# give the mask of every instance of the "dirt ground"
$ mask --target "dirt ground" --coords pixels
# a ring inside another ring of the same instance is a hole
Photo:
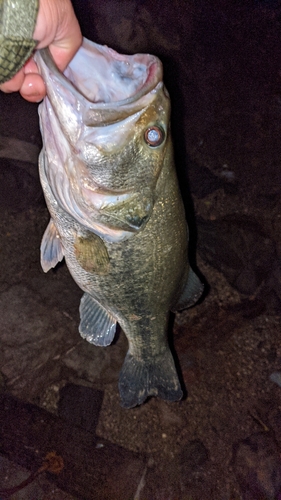
[[[134,500],[280,500],[281,496],[281,321],[281,173],[280,164],[281,142],[281,7],[278,1],[213,2],[128,1],[107,0],[100,5],[76,0],[74,5],[85,36],[125,53],[148,52],[158,55],[163,62],[165,79],[172,101],[172,126],[179,179],[186,207],[191,236],[190,261],[197,266],[206,285],[204,298],[195,307],[174,316],[171,337],[185,393],[184,399],[178,403],[169,403],[153,398],[140,407],[129,410],[120,407],[117,383],[119,373],[127,348],[127,342],[122,332],[112,346],[101,348],[88,344],[78,336],[79,303],[82,293],[71,278],[64,263],[45,275],[40,267],[40,241],[49,219],[38,177],[36,164],[41,145],[36,106],[25,102],[17,95],[0,95],[0,206],[1,210],[0,277],[0,389],[23,400],[31,402],[75,424],[74,408],[80,405],[85,415],[92,402],[74,400],[63,405],[63,390],[70,385],[102,391],[102,402],[94,431],[97,436],[143,456],[145,465],[141,476],[135,485]],[[89,414],[81,425],[91,431]],[[58,498],[50,492],[42,498]]]

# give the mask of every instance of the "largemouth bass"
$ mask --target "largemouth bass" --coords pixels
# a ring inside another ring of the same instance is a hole
[[[119,376],[119,389],[122,407],[129,408],[142,403],[150,396],[157,396],[170,401],[181,400],[182,392],[167,338],[167,328],[170,310],[176,311],[193,305],[201,294],[203,286],[188,264],[188,230],[174,165],[169,122],[170,118],[170,100],[162,81],[162,64],[156,56],[141,54],[126,56],[84,39],[83,45],[62,75],[56,67],[47,48],[35,56],[47,88],[47,96],[39,108],[43,147],[39,162],[40,177],[51,219],[43,237],[41,248],[41,263],[45,273],[64,258],[72,276],[84,292],[80,306],[80,333],[87,341],[100,346],[106,346],[113,342],[117,321],[128,339],[129,349]]]

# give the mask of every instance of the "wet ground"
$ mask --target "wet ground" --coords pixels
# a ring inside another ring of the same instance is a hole
[[[124,471],[116,478],[117,462],[104,458],[104,473],[97,469],[98,484],[83,489],[85,466],[92,446],[80,448],[76,441],[75,471],[66,481],[43,475],[33,483],[34,490],[23,489],[10,498],[42,500],[54,498],[168,500],[275,500],[281,498],[281,349],[280,345],[281,283],[281,133],[281,7],[278,2],[186,2],[108,1],[96,7],[88,0],[81,5],[77,0],[74,4],[85,35],[95,41],[109,45],[121,52],[152,52],[163,60],[165,80],[172,99],[172,125],[179,178],[191,231],[191,262],[196,263],[206,282],[206,296],[196,307],[175,316],[173,326],[173,342],[186,395],[180,403],[168,403],[154,398],[136,409],[124,410],[119,405],[118,376],[127,348],[126,340],[122,333],[112,347],[99,348],[86,343],[78,334],[78,310],[81,292],[70,277],[64,264],[45,275],[40,267],[39,243],[49,219],[38,178],[36,163],[41,144],[36,108],[14,95],[0,96],[0,205],[1,209],[0,278],[1,341],[0,352],[1,391],[3,397],[19,398],[20,404],[5,402],[1,415],[0,464],[0,490],[17,484],[34,468],[32,453],[23,461],[20,448],[31,446],[26,435],[32,436],[32,424],[22,441],[20,432],[15,447],[5,444],[5,434],[13,441],[8,424],[11,412],[21,425],[24,411],[31,412],[34,429],[40,435],[40,420],[45,420],[55,433],[64,425],[83,442],[94,440],[93,450],[103,446],[110,456],[119,456],[125,470],[134,463],[130,478]],[[38,437],[37,455],[44,454]],[[110,481],[116,485],[116,491],[107,489]],[[67,445],[58,441],[59,452]],[[63,426],[61,442],[67,434]]]

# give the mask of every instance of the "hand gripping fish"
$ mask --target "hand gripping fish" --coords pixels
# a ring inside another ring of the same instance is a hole
[[[80,334],[88,341],[98,346],[107,346],[112,342],[118,321],[128,340],[129,347],[119,378],[119,388],[122,407],[129,408],[141,404],[150,396],[157,396],[170,401],[181,400],[182,392],[167,338],[169,312],[183,309],[194,304],[201,295],[203,286],[188,264],[188,230],[174,165],[169,122],[170,118],[170,100],[162,81],[162,65],[158,58],[151,55],[141,54],[130,56],[121,55],[106,46],[101,46],[84,39],[82,46],[63,74],[57,69],[47,49],[39,51],[36,59],[47,88],[47,96],[39,108],[43,147],[39,161],[40,177],[51,219],[43,237],[41,247],[41,263],[45,273],[64,258],[72,277],[84,292],[80,306]]]

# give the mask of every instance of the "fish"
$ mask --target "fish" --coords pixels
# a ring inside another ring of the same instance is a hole
[[[84,339],[98,347],[112,344],[118,323],[128,339],[128,351],[119,375],[120,404],[125,408],[131,408],[141,404],[154,395],[168,401],[178,401],[184,396],[169,344],[167,331],[170,313],[190,307],[197,302],[202,293],[203,285],[188,263],[188,230],[174,162],[170,125],[170,98],[163,82],[163,68],[159,58],[149,54],[123,55],[106,46],[99,45],[84,38],[82,46],[63,74],[58,70],[47,48],[37,52],[36,61],[46,86],[47,95],[39,106],[39,115],[43,146],[39,159],[39,174],[50,217],[41,245],[41,266],[46,273],[64,258],[70,274],[84,293],[81,299],[79,332]]]

